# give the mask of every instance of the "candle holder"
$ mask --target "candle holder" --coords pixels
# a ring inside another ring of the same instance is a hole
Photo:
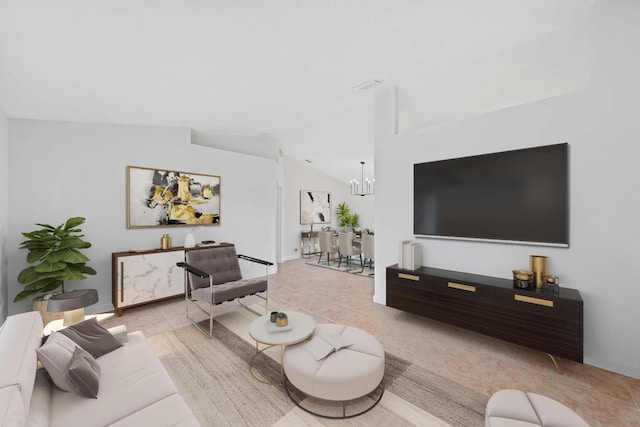
[[[547,291],[556,294],[560,293],[559,292],[559,277],[551,275],[545,275],[543,279],[544,279],[545,284],[546,288]]]

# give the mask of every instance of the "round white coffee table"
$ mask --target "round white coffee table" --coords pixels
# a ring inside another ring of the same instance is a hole
[[[249,328],[250,335],[256,342],[256,353],[251,358],[249,362],[249,368],[250,372],[255,379],[265,384],[278,385],[283,385],[284,381],[283,358],[285,346],[299,343],[305,340],[312,335],[315,329],[315,321],[309,316],[305,314],[296,312],[286,312],[288,319],[288,325],[283,327],[279,327],[270,322],[270,315],[268,314],[260,317],[252,322]],[[274,346],[280,346],[280,383],[273,383],[260,378],[255,375],[253,371],[254,359],[261,353]],[[260,344],[267,346],[261,349],[259,349]]]

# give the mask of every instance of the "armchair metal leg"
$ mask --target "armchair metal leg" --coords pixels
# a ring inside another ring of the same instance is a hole
[[[187,305],[186,308],[186,313],[187,319],[205,335],[212,338],[214,319],[214,304],[208,304],[209,310],[205,309],[195,301],[187,297],[186,300]],[[200,324],[204,321],[199,322],[191,318],[189,312],[189,307],[190,305],[194,306],[203,313],[207,315],[209,323],[208,330]],[[268,313],[268,289],[265,293],[265,296],[255,295],[265,301],[265,313],[261,313],[249,306],[243,303],[240,297],[236,300],[240,306],[258,316]]]
[[[213,327],[213,316],[214,318],[213,311],[213,304],[209,304],[210,306],[209,323],[209,327],[208,336],[211,337],[212,337]]]
[[[240,305],[247,310],[259,316],[262,316],[263,314],[246,305],[242,303],[241,298],[238,298],[237,300],[239,304]],[[265,311],[264,315],[268,313],[268,290],[267,290],[264,297],[260,295],[256,294],[255,295],[259,298],[263,299],[265,302]]]
[[[213,305],[209,304],[210,308],[209,312],[202,307],[195,301],[187,297],[186,300],[186,315],[188,320],[195,326],[205,335],[212,338],[213,326]],[[207,315],[209,322],[209,326],[208,330],[201,326],[201,322],[198,322],[191,318],[189,314],[189,307],[190,305],[194,306],[203,313]]]

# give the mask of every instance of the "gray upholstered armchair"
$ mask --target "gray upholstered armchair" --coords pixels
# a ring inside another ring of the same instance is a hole
[[[256,314],[261,314],[242,303],[240,299],[254,294],[265,300],[265,315],[268,309],[268,284],[267,280],[268,268],[274,263],[242,255],[237,255],[234,245],[195,250],[186,252],[186,262],[180,262],[176,265],[185,269],[185,293],[187,318],[204,333],[211,337],[213,329],[214,306],[227,301],[237,300],[240,305]],[[266,266],[266,272],[264,277],[243,280],[238,259],[240,259],[260,264]],[[189,306],[195,307],[209,316],[209,327],[208,331],[190,317],[189,312]]]

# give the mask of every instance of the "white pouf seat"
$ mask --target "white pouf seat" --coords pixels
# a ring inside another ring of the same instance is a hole
[[[508,427],[512,426],[525,427],[543,426],[550,427],[590,427],[583,419],[568,407],[546,396],[512,389],[505,389],[497,392],[490,398],[487,404],[485,416],[485,427]]]
[[[314,335],[321,335],[339,334],[354,343],[350,346],[342,349],[317,362],[304,348],[304,343],[286,347],[283,361],[283,365],[287,380],[299,390],[306,394],[317,398],[334,401],[345,401],[355,399],[367,395],[380,386],[384,375],[385,363],[385,357],[384,350],[380,342],[372,335],[358,328],[334,324],[321,324],[316,326]]]

